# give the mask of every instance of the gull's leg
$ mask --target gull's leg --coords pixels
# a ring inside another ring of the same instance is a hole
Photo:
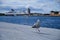
[[[38,32],[40,32],[39,28],[36,28]]]
[[[40,32],[39,28],[37,28],[38,32]]]

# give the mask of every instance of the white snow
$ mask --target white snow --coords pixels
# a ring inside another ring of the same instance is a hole
[[[32,28],[30,27],[32,26],[25,25],[13,24],[12,23],[0,22],[0,40],[60,40],[60,30],[58,29],[46,28],[41,27],[40,29],[40,33],[34,29]]]

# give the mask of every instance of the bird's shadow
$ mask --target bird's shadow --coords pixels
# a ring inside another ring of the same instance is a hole
[[[51,35],[51,34],[40,32],[36,32],[34,33],[45,35]]]

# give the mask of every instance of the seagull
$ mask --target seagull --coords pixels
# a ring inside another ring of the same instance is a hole
[[[35,24],[31,27],[34,28],[36,28],[40,33],[39,27],[40,29],[40,20],[38,19],[36,23],[33,23]]]

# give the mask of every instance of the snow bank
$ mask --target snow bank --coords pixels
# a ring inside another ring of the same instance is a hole
[[[31,26],[26,25],[22,25],[14,24],[10,23],[0,22],[0,40],[60,40],[60,30],[56,29],[48,28],[41,28],[43,27],[40,28],[41,32],[40,33],[34,29],[32,28],[31,27]]]

